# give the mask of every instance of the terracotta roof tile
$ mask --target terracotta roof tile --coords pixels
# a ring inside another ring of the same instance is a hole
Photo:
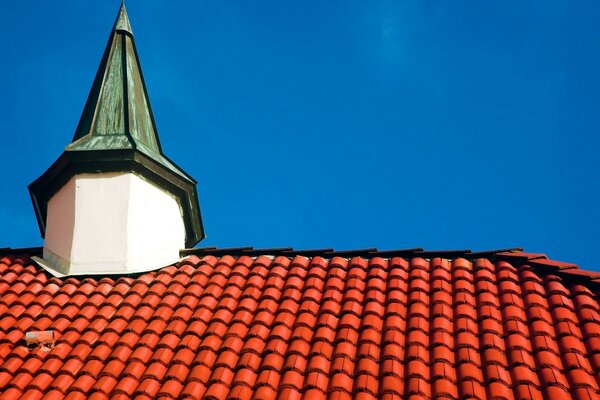
[[[464,251],[435,253],[405,250],[400,257],[370,249],[344,253],[326,252],[328,257],[295,255],[285,248],[273,258],[243,248],[239,256],[222,254],[191,255],[177,265],[133,277],[66,279],[51,278],[24,257],[4,256],[0,259],[0,389],[0,398],[171,398],[191,396],[217,399],[284,398],[383,398],[564,398],[594,399],[600,396],[600,308],[596,275],[575,269],[572,264],[554,262],[543,255],[518,252],[486,252],[481,259]],[[53,329],[57,338],[52,349],[28,348],[21,344],[26,331]]]

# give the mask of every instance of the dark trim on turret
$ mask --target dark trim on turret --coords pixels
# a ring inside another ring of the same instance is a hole
[[[132,150],[101,150],[79,151],[65,151],[50,167],[46,172],[28,186],[42,238],[45,236],[47,209],[47,204],[51,197],[55,194],[75,175],[87,173],[132,172],[146,179],[161,188],[175,197],[181,207],[186,233],[186,246],[191,247],[205,237],[201,216],[195,181],[187,179],[139,151]]]

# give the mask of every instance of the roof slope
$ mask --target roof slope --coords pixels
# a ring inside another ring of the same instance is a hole
[[[192,255],[177,265],[134,277],[53,279],[26,257],[6,256],[0,259],[0,399],[61,399],[195,398],[364,399],[496,398],[511,399],[596,399],[600,397],[600,309],[597,276],[537,255],[510,251],[472,259],[409,256],[388,258],[277,256]],[[54,329],[58,340],[52,348],[27,347],[23,342],[26,331]]]

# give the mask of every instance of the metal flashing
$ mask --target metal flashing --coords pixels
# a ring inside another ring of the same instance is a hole
[[[30,259],[53,276],[59,278],[65,278],[74,276],[83,277],[93,277],[102,276],[102,277],[114,275],[114,271],[95,271],[94,273],[76,274],[71,273],[65,274],[57,270],[57,268],[49,262],[43,258],[38,256],[34,256]],[[178,258],[169,262],[138,269],[129,270],[123,274],[116,275],[114,276],[131,275],[153,271],[172,265],[176,265],[184,259],[182,258]]]

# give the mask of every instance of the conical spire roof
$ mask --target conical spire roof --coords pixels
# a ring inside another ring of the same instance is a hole
[[[186,175],[163,155],[139,60],[131,27],[125,6],[122,2],[84,109],[71,144],[66,147],[67,151],[136,149],[179,174]]]

